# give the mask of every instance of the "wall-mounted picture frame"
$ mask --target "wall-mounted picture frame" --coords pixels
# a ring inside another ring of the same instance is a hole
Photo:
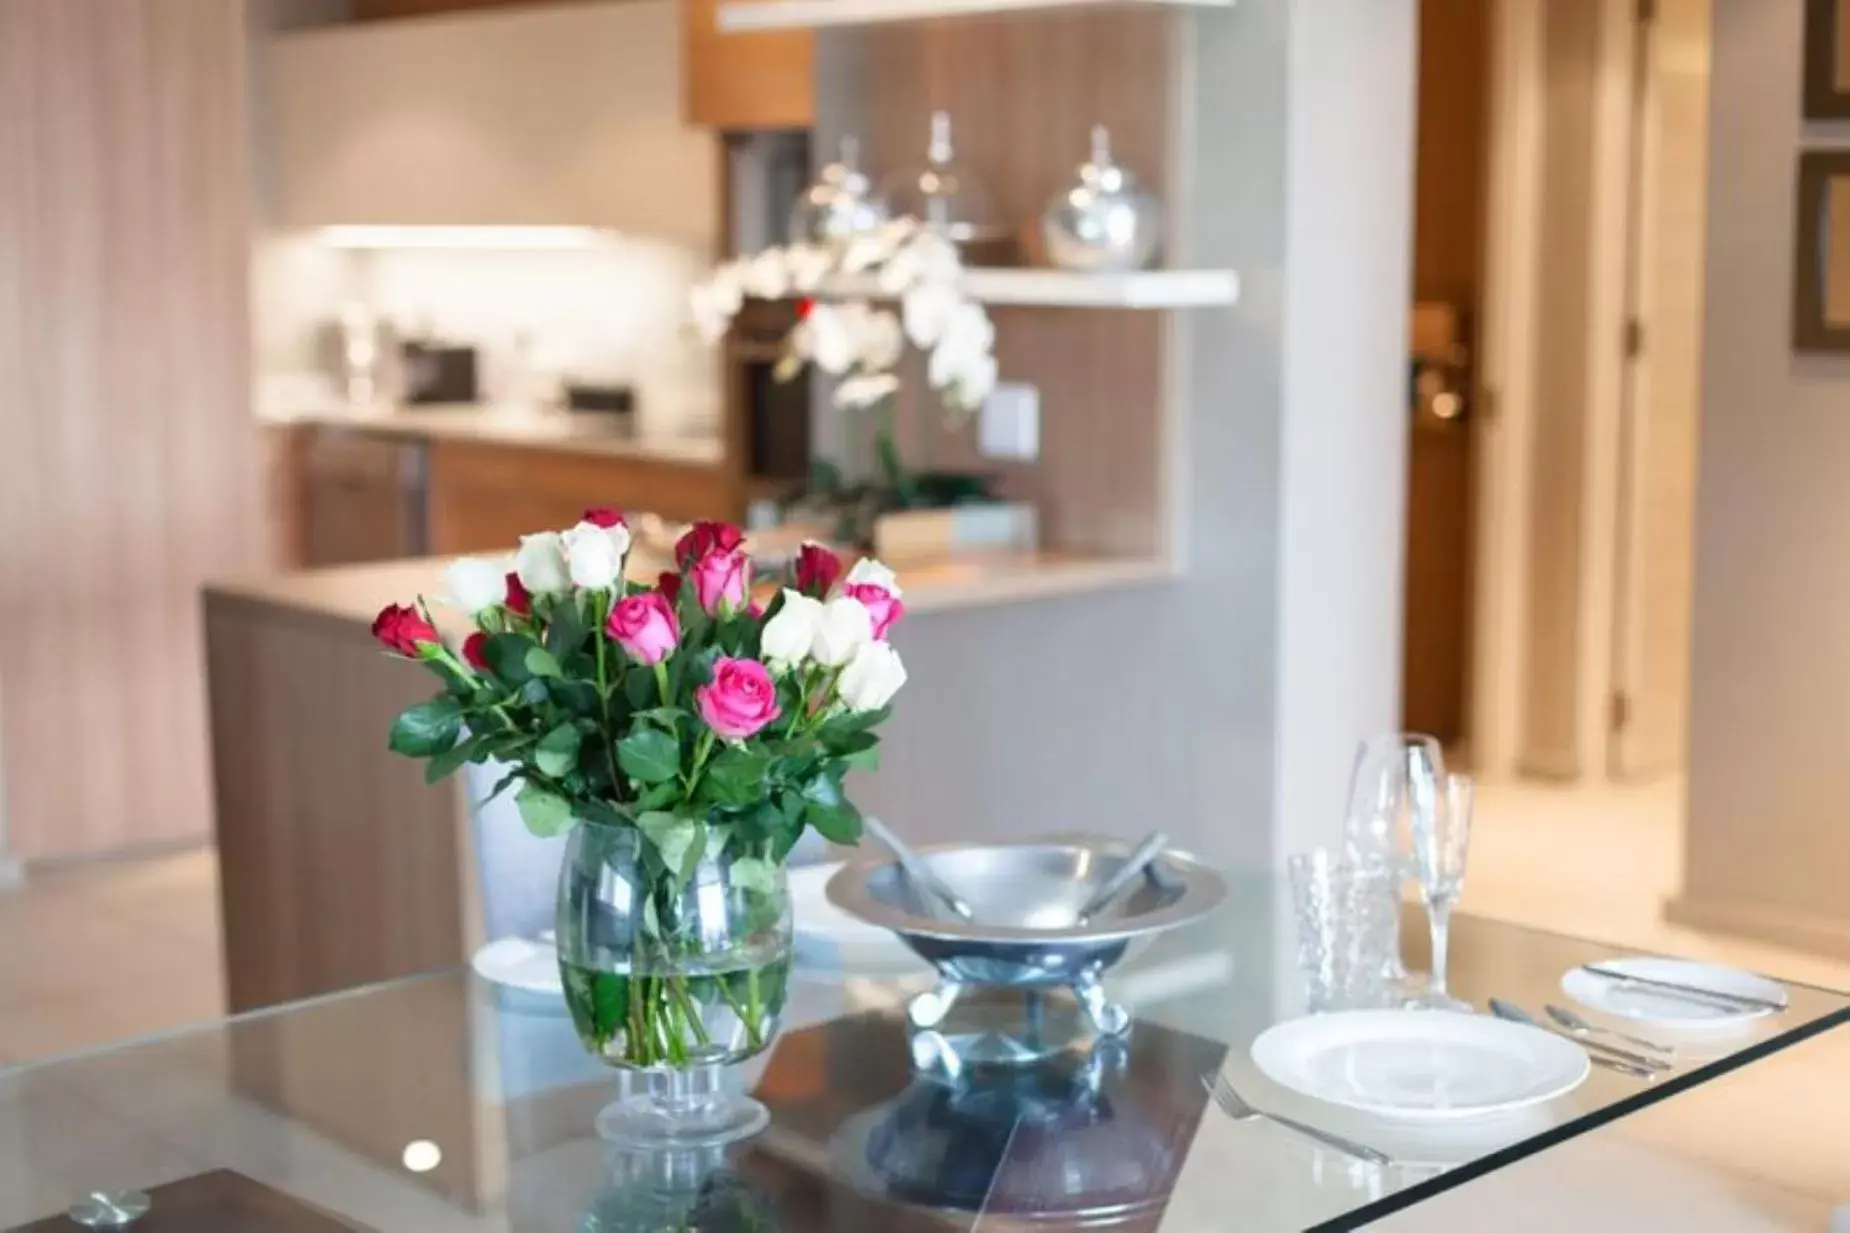
[[[1808,151],[1801,154],[1798,173],[1796,243],[1794,281],[1793,342],[1798,351],[1850,352],[1850,150]]]
[[[1806,0],[1803,101],[1804,115],[1809,119],[1850,119],[1850,0]]]

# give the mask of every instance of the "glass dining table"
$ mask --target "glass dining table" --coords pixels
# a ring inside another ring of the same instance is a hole
[[[593,1121],[620,1081],[583,1052],[558,996],[492,985],[467,969],[400,979],[0,1073],[0,1230],[76,1230],[69,1210],[92,1195],[86,1218],[133,1191],[148,1198],[134,1233],[260,1233],[702,1230],[809,1231],[1116,1228],[1184,1233],[1353,1228],[1419,1204],[1849,1022],[1850,997],[1786,984],[1787,1008],[1719,1035],[1678,1041],[1668,1070],[1646,1077],[1596,1066],[1576,1088],[1535,1106],[1485,1117],[1410,1124],[1325,1103],[1272,1082],[1249,1053],[1262,1031],[1305,1014],[1289,893],[1276,878],[1233,876],[1227,901],[1212,917],[1157,939],[1107,974],[1107,992],[1135,1016],[1125,1039],[1076,1040],[1018,1064],[920,1068],[906,1028],[906,999],[932,985],[930,970],[886,952],[806,947],[791,981],[783,1030],[773,1047],[733,1076],[771,1110],[768,1128],[728,1149],[637,1154],[598,1141]],[[1542,1015],[1571,969],[1624,953],[1599,943],[1461,915],[1451,937],[1451,990],[1483,1012],[1492,997]],[[1267,1118],[1233,1119],[1208,1089],[1217,1075],[1254,1106],[1379,1150],[1389,1163],[1371,1163]],[[1411,963],[1423,922],[1416,909],[1406,919]],[[1057,998],[1034,1013],[1059,1017]]]

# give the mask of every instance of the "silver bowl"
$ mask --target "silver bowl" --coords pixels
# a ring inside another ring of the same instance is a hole
[[[967,922],[932,910],[894,860],[851,862],[833,876],[825,889],[830,902],[848,914],[890,930],[941,973],[939,989],[914,999],[908,1012],[914,1028],[936,1027],[964,990],[972,987],[1071,988],[1099,1031],[1116,1036],[1128,1028],[1128,1015],[1105,1000],[1098,977],[1123,957],[1131,942],[1191,923],[1218,907],[1227,892],[1222,878],[1190,856],[1170,851],[1154,860],[1144,879],[1087,922],[1077,921],[1078,909],[1123,866],[1130,850],[1120,842],[1100,839],[1061,839],[978,844],[943,844],[920,849],[924,861],[968,901],[976,920]]]

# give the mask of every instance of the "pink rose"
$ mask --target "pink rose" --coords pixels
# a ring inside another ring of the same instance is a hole
[[[860,601],[867,609],[871,618],[873,637],[877,640],[884,640],[890,628],[899,622],[905,614],[903,602],[884,587],[871,583],[850,583],[844,589],[845,594]]]
[[[743,608],[746,603],[746,578],[747,558],[742,551],[715,549],[699,559],[688,572],[701,608],[707,613],[724,615]]]
[[[722,738],[738,740],[750,737],[778,718],[781,712],[774,682],[763,664],[755,660],[720,657],[714,663],[712,681],[694,690],[697,708],[705,723]]]
[[[605,629],[632,660],[643,665],[655,665],[672,653],[679,641],[678,623],[669,602],[659,592],[649,591],[630,595],[614,606]]]

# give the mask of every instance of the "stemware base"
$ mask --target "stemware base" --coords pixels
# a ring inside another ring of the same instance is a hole
[[[1443,1010],[1469,1014],[1475,1012],[1476,1008],[1468,1001],[1453,996],[1447,992],[1428,987],[1411,993],[1401,1003],[1403,1009],[1426,1010]]]
[[[676,1071],[653,1071],[642,1074],[643,1088],[603,1108],[595,1120],[596,1133],[604,1141],[627,1148],[649,1150],[715,1147],[752,1137],[768,1126],[771,1116],[764,1105],[749,1096],[724,1090],[722,1069],[717,1064]]]

